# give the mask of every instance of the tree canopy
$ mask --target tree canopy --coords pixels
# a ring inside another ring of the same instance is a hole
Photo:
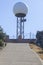
[[[3,32],[3,29],[0,25],[0,39],[4,40],[4,39],[6,35],[7,34]]]
[[[43,49],[43,31],[37,31],[36,37],[37,41],[37,45],[38,43]]]

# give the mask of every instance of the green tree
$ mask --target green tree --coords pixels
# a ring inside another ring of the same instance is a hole
[[[3,30],[0,25],[0,39],[3,39],[3,35],[1,34],[3,34]]]
[[[4,41],[6,37],[6,33],[3,32],[3,29],[0,25],[0,46],[3,46],[4,45]]]
[[[37,31],[36,37],[37,41],[37,44],[41,46],[43,49],[43,31]]]

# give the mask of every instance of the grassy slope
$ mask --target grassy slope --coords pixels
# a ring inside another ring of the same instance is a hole
[[[31,49],[32,49],[39,55],[42,60],[43,60],[43,50],[38,46],[32,43],[33,44],[29,44]]]

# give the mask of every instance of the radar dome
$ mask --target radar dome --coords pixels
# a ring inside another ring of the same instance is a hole
[[[21,2],[19,2],[15,4],[13,8],[13,13],[14,11],[15,16],[20,17],[25,17],[28,11],[28,10],[27,6],[23,3]]]

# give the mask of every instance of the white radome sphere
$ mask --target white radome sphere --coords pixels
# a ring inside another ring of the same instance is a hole
[[[28,8],[27,7],[24,3],[20,2],[19,2],[15,4],[13,8],[14,15],[18,17],[22,16],[23,14],[25,17],[28,11]],[[20,16],[20,14],[21,14],[21,15]]]

